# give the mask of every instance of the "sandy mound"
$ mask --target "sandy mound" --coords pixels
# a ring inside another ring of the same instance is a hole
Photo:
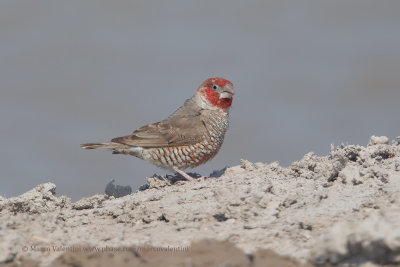
[[[205,179],[201,177],[198,182],[183,182],[161,177],[148,178],[148,183],[141,191],[119,198],[97,195],[72,203],[67,197],[55,197],[55,185],[51,183],[43,184],[20,196],[8,199],[0,198],[0,262],[16,264],[22,259],[40,261],[42,265],[66,263],[68,259],[107,262],[103,257],[113,260],[129,257],[149,266],[156,257],[139,253],[131,248],[163,248],[169,251],[170,258],[182,262],[193,261],[202,266],[200,257],[218,251],[229,260],[229,254],[244,258],[242,266],[254,264],[262,260],[278,258],[274,253],[266,254],[265,249],[269,249],[280,255],[284,255],[303,263],[310,262],[314,264],[341,263],[361,264],[369,262],[375,264],[400,264],[400,151],[399,138],[390,144],[386,137],[372,137],[367,147],[348,145],[332,149],[330,155],[321,158],[311,153],[284,169],[276,162],[268,164],[242,161],[240,166],[235,166],[220,172],[219,177]],[[212,242],[208,245],[190,245],[203,239],[216,240],[230,243]],[[202,250],[215,246],[208,254]]]

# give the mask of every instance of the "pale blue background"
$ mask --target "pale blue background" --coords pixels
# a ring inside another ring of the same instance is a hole
[[[286,166],[311,150],[320,155],[328,155],[330,143],[366,144],[372,134],[393,138],[400,135],[400,1],[361,0],[357,1],[231,1],[24,1],[6,0],[0,2],[0,170],[0,195],[9,197],[20,194],[43,182],[52,181],[57,185],[57,194],[71,196],[74,200],[102,192],[110,179],[115,178],[117,184],[130,185],[135,189],[145,182],[145,177],[164,171],[136,158],[112,154],[105,151],[86,151],[79,148],[79,143],[106,140],[129,133],[142,125],[164,119],[193,94],[195,89],[206,78],[217,74],[234,82],[236,93],[231,114],[231,124],[222,149],[214,160],[196,170],[204,175],[228,165],[237,165],[241,158],[264,162],[279,161]]]

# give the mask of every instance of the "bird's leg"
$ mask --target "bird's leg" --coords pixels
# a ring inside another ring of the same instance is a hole
[[[194,181],[197,179],[195,179],[183,171],[175,167],[174,170],[189,181]]]

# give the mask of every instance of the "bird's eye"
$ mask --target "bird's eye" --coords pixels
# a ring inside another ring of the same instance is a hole
[[[218,89],[218,86],[217,85],[213,85],[213,89],[216,90]]]

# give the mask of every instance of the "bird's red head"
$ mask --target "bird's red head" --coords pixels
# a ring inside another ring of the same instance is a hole
[[[197,90],[203,95],[210,105],[214,106],[225,111],[231,106],[233,98],[234,93],[233,88],[233,84],[229,81],[225,79],[218,77],[213,77],[215,78],[210,78],[204,81]]]

